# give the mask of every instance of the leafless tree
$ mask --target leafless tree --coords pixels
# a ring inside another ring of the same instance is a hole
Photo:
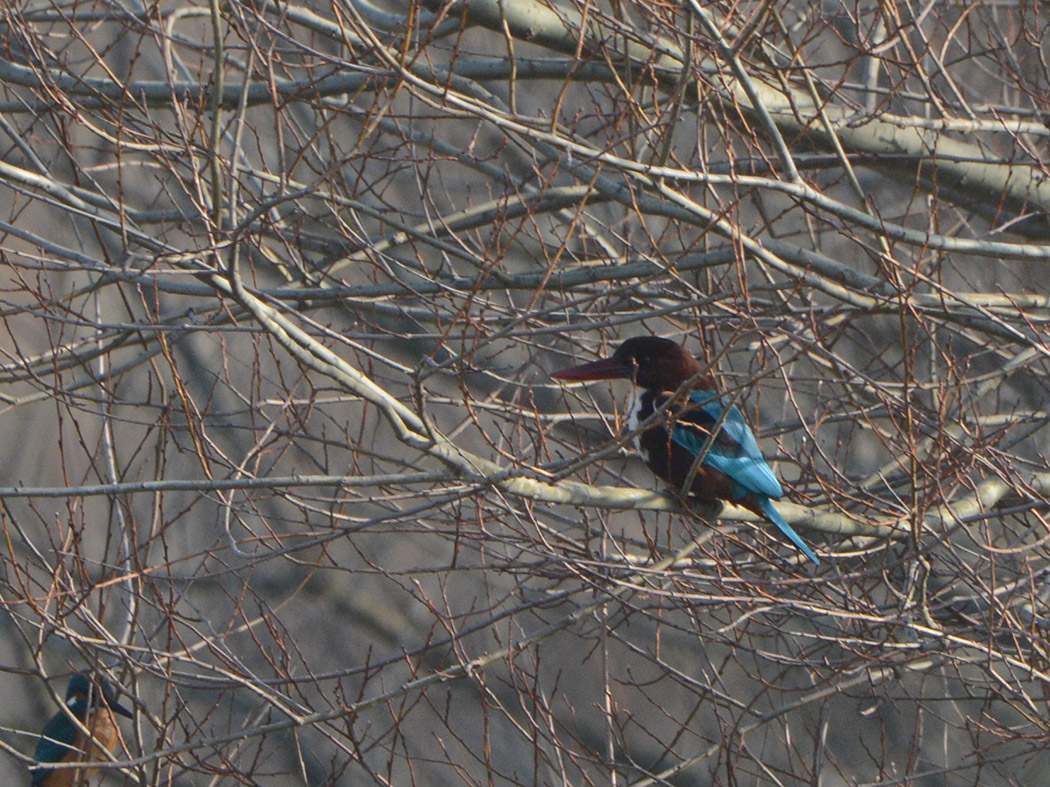
[[[25,780],[36,736],[74,669],[95,669],[120,684],[137,713],[100,781],[146,785],[555,784],[1031,784],[1044,780],[1050,731],[1048,465],[1050,194],[1050,8],[1040,3],[495,0],[163,3],[20,0],[0,10],[0,253],[2,257],[3,610],[4,784]],[[626,384],[555,385],[551,371],[606,354],[623,338],[647,333],[676,337],[712,367],[748,416],[788,494],[778,507],[823,557],[812,569],[742,508],[691,510],[649,475],[623,435]]]

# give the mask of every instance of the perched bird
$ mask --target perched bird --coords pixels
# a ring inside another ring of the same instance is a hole
[[[755,437],[739,409],[726,398],[718,396],[711,371],[704,372],[699,362],[680,345],[665,338],[647,336],[628,339],[608,358],[555,372],[552,377],[565,381],[586,381],[608,379],[630,379],[635,386],[629,414],[629,427],[632,432],[658,409],[666,414],[666,419],[658,419],[639,434],[636,441],[651,470],[678,492],[704,500],[727,500],[745,507],[777,527],[808,559],[818,564],[818,558],[770,502],[783,494],[780,484],[762,456]]]
[[[66,695],[66,704],[71,714],[92,733],[89,739],[64,711],[60,711],[47,722],[42,731],[35,753],[35,758],[39,765],[34,767],[32,785],[43,787],[71,787],[75,785],[87,785],[95,770],[74,768],[52,769],[40,767],[50,763],[69,762],[105,761],[121,738],[114,712],[132,718],[132,712],[118,702],[112,685],[101,678],[94,680],[84,673],[76,673],[70,679]]]

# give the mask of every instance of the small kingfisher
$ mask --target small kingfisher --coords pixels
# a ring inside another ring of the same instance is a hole
[[[32,787],[72,787],[76,785],[86,785],[96,769],[65,768],[49,769],[43,766],[49,763],[66,763],[104,760],[114,750],[121,736],[114,712],[132,719],[133,713],[118,702],[113,686],[102,678],[93,679],[84,673],[76,673],[70,679],[66,694],[66,704],[71,714],[91,732],[90,740],[64,711],[60,711],[47,722],[42,731],[35,752],[35,759],[39,765],[33,767]]]
[[[782,497],[783,489],[762,455],[754,435],[739,409],[727,398],[718,396],[712,372],[704,372],[699,362],[679,344],[666,338],[648,336],[629,339],[622,343],[611,357],[555,372],[553,378],[575,382],[609,379],[628,379],[635,385],[629,411],[629,431],[636,431],[640,424],[660,409],[667,417],[651,424],[636,437],[638,446],[652,472],[681,494],[690,494],[701,500],[726,500],[743,506],[777,527],[810,561],[820,561],[770,501]]]

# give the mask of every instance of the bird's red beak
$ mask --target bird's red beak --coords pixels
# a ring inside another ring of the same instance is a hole
[[[552,378],[572,382],[612,379],[630,379],[633,375],[633,369],[622,363],[609,358],[600,360],[574,367],[563,369],[553,373]]]

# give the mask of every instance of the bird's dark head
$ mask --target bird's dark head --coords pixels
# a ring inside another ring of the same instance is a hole
[[[86,673],[75,673],[71,678],[67,687],[66,702],[70,705],[82,703],[85,707],[96,708],[104,704],[114,711],[129,718],[133,717],[132,712],[118,702],[116,694],[112,684],[102,678],[94,679]]]
[[[568,381],[584,381],[606,379],[629,379],[641,388],[665,391],[674,391],[684,382],[699,375],[702,368],[695,358],[676,342],[660,337],[647,336],[628,339],[608,358],[555,372],[552,376],[556,379]],[[697,380],[697,388],[713,387],[713,382],[707,374]]]

